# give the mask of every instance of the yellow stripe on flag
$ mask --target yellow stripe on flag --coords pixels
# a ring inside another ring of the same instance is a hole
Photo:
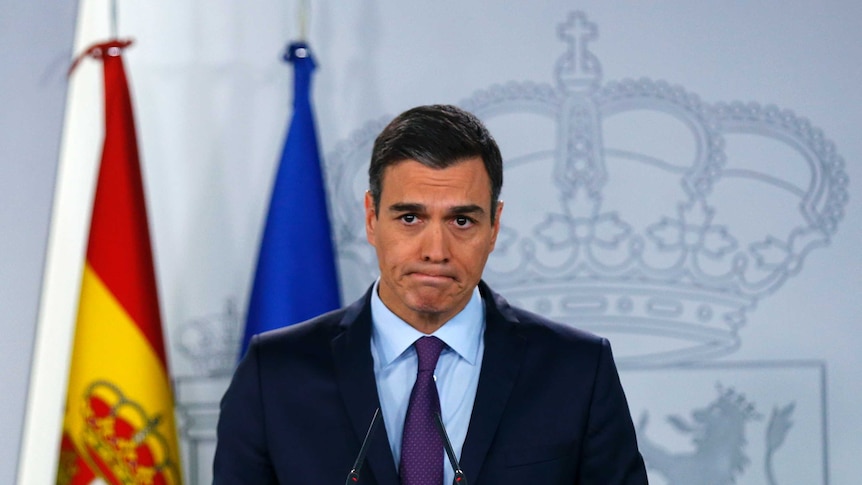
[[[179,484],[179,452],[175,444],[176,429],[170,383],[162,362],[138,327],[88,263],[84,271],[68,390],[68,399],[64,428],[78,452],[89,464],[120,483]]]

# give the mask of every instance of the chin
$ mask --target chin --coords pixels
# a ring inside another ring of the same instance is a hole
[[[411,305],[413,311],[420,313],[431,314],[437,314],[444,313],[448,310],[448,306],[431,302],[423,301],[418,301]]]
[[[438,301],[433,301],[426,299],[416,299],[411,302],[410,308],[415,312],[423,314],[432,315],[445,313],[451,309],[451,305]]]

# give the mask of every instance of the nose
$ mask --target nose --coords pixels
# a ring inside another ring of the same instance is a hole
[[[423,231],[422,248],[421,247],[423,261],[434,263],[446,263],[450,260],[449,241],[447,231],[441,224],[429,224],[425,231]]]

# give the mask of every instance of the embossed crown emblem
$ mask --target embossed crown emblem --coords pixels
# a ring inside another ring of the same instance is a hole
[[[213,376],[230,375],[234,369],[238,355],[239,341],[242,324],[234,300],[226,300],[224,312],[195,319],[181,326],[178,332],[178,347],[181,353],[189,357],[196,368],[197,375]]]
[[[483,277],[514,303],[562,321],[606,335],[613,334],[620,364],[659,365],[705,359],[728,354],[739,347],[739,329],[760,298],[776,291],[788,278],[798,273],[809,250],[828,243],[843,215],[848,180],[841,157],[821,131],[793,112],[754,103],[707,103],[681,87],[645,78],[603,83],[601,63],[588,47],[598,36],[598,28],[577,11],[559,26],[558,35],[569,46],[555,66],[555,84],[511,83],[480,91],[459,104],[484,120],[500,144],[505,160],[504,212],[502,233]],[[359,293],[349,285],[363,286],[377,273],[376,258],[365,240],[360,204],[372,142],[388,119],[369,123],[327,156],[334,203],[332,209],[345,294]]]

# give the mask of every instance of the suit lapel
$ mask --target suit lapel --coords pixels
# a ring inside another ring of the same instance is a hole
[[[485,349],[473,411],[462,451],[460,464],[470,483],[475,483],[477,479],[493,440],[518,374],[525,353],[526,343],[517,333],[515,317],[510,314],[508,304],[504,299],[489,289],[483,282],[479,284],[486,307]]]
[[[364,297],[350,307],[341,323],[342,330],[332,341],[333,360],[335,364],[339,389],[356,437],[359,443],[364,439],[374,413],[380,406],[373,369],[373,361],[370,351],[371,321],[370,291]],[[369,444],[363,476],[359,483],[369,483],[366,470],[370,468],[378,485],[398,485],[399,481],[390,448],[387,434],[381,418],[377,424],[375,433]],[[349,470],[345,470],[345,476]]]

